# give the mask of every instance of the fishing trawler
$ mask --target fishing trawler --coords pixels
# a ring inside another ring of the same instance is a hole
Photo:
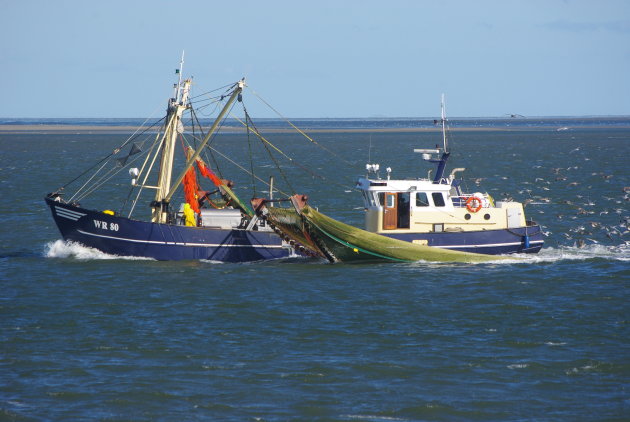
[[[196,149],[189,145],[184,148],[185,163],[178,173],[174,167],[177,145],[188,143],[183,123],[184,113],[190,113],[192,122],[198,121],[190,98],[192,79],[182,80],[183,56],[173,94],[168,103],[167,113],[149,147],[142,147],[134,135],[94,166],[97,170],[92,175],[86,172],[44,198],[64,240],[76,242],[112,255],[146,257],[158,260],[208,260],[226,262],[241,262],[283,258],[293,254],[293,248],[256,217],[251,209],[232,190],[232,182],[219,177],[200,156],[235,101],[241,101],[244,79],[230,86],[215,100],[218,105],[225,102],[215,121],[203,136],[203,128],[192,135]],[[107,209],[98,203],[92,207],[81,205],[85,198],[121,172],[129,174],[131,185],[127,199],[118,210]],[[145,203],[150,206],[150,218],[143,220],[132,217],[136,206],[149,196]],[[197,173],[211,181],[214,186],[214,192],[201,190]],[[67,200],[67,186],[76,181],[83,183]],[[183,186],[184,196],[181,206],[174,204],[176,192],[180,195]],[[131,166],[140,161],[140,168]],[[159,162],[157,171],[152,168]]]
[[[436,165],[434,178],[391,179],[391,168],[386,168],[387,178],[380,178],[380,164],[366,164],[367,175],[358,179],[356,187],[362,194],[365,206],[365,230],[353,227],[328,217],[307,204],[306,196],[296,195],[291,198],[294,209],[267,208],[263,199],[253,204],[258,213],[264,216],[275,229],[294,241],[332,262],[348,262],[366,260],[413,261],[417,260],[478,262],[492,259],[498,255],[518,253],[537,253],[544,244],[541,228],[535,222],[526,220],[522,203],[512,201],[496,201],[486,192],[465,193],[461,181],[455,176],[465,168],[455,168],[446,177],[446,165],[450,155],[447,138],[444,103],[442,99],[442,148],[414,149],[426,161]]]
[[[541,229],[535,222],[526,220],[522,203],[511,201],[495,201],[490,194],[480,192],[464,193],[460,179],[455,178],[457,173],[465,171],[465,168],[454,168],[447,177],[445,171],[450,154],[446,129],[445,106],[442,98],[442,148],[428,149],[414,149],[414,153],[421,153],[422,159],[437,166],[433,179],[391,179],[391,168],[386,168],[387,178],[382,180],[379,176],[380,165],[376,164],[366,164],[367,176],[358,179],[357,186],[364,198],[366,213],[366,230],[404,241],[458,251],[488,254],[535,253],[541,249],[544,243]],[[368,177],[371,172],[376,177]]]

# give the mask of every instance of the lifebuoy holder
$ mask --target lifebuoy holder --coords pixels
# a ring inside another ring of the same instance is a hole
[[[466,203],[466,207],[471,213],[475,213],[479,211],[482,207],[483,204],[481,199],[475,196],[472,196],[467,199]],[[476,200],[477,205],[475,208],[473,204]]]

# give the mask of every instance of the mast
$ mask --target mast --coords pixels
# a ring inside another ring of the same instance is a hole
[[[447,145],[446,128],[445,124],[446,120],[445,113],[445,97],[443,93],[442,92],[441,101],[441,121],[442,125],[443,143],[444,151],[446,154],[447,150]]]
[[[181,70],[183,66],[183,55],[179,71],[179,80],[175,92],[175,97],[169,100],[167,115],[165,133],[161,149],[161,158],[158,177],[157,189],[155,199],[152,203],[153,210],[152,215],[152,222],[166,223],[168,215],[168,208],[165,202],[166,197],[172,186],[172,173],[176,140],[178,135],[183,130],[182,117],[183,113],[188,107],[188,99],[190,88],[192,82],[189,78],[182,82],[181,77]]]
[[[177,91],[175,97],[176,98],[178,98],[180,93],[179,91],[180,87],[181,89],[182,75],[184,60],[184,51],[182,51],[182,56],[180,62],[180,69],[175,71],[179,74],[179,77],[177,87]]]
[[[239,97],[245,85],[244,78],[237,83],[233,92],[211,127],[203,140],[195,151],[187,161],[183,169],[175,181],[171,184],[169,184],[170,188],[164,191],[164,194],[160,194],[160,198],[156,194],[156,199],[152,204],[154,211],[154,217],[151,221],[163,223],[167,222],[168,212],[168,205],[173,195],[182,181],[186,173],[198,158],[217,128],[222,119],[227,113],[236,99]],[[186,87],[182,92],[187,94]],[[175,130],[174,140],[177,133]],[[172,168],[172,158],[171,160],[171,170]],[[177,125],[172,128],[176,129]],[[186,108],[185,105],[182,110]],[[184,102],[182,106],[186,103]],[[169,179],[170,181],[170,172]]]
[[[450,155],[448,151],[447,139],[446,134],[446,122],[445,107],[444,94],[442,94],[441,107],[441,121],[442,125],[443,145],[443,152],[441,158],[438,160],[430,160],[430,162],[437,163],[437,167],[435,176],[432,183],[440,184],[444,175],[446,163]]]

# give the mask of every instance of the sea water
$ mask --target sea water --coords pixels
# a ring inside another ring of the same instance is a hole
[[[526,217],[538,221],[545,233],[545,247],[538,255],[522,255],[506,262],[478,264],[429,263],[347,265],[295,257],[271,262],[230,264],[202,261],[168,262],[110,256],[80,245],[62,241],[42,197],[73,178],[125,140],[123,135],[0,134],[0,237],[0,420],[130,420],[153,421],[192,420],[478,421],[499,420],[628,420],[630,416],[630,296],[629,175],[627,167],[630,129],[585,124],[578,128],[548,127],[459,131],[452,133],[450,169],[463,166],[466,190],[488,192],[497,200],[510,198],[526,203]],[[330,132],[313,134],[314,143],[291,133],[268,134],[267,138],[300,165],[275,157],[284,166],[280,171],[262,147],[243,134],[220,135],[212,145],[229,157],[239,157],[264,180],[275,176],[276,197],[296,192],[309,195],[310,204],[332,217],[361,227],[364,207],[354,184],[369,162],[392,168],[392,178],[426,177],[428,168],[412,148],[430,148],[441,141],[439,132]],[[83,205],[103,210],[127,197],[128,176],[111,179],[112,185],[82,201]],[[250,175],[224,162],[219,170],[237,182],[236,191],[245,198],[265,195],[268,188],[258,182],[254,192]],[[149,215],[148,203],[138,204],[137,217]],[[248,145],[252,145],[253,162],[247,162]]]

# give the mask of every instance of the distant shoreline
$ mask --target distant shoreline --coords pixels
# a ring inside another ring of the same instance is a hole
[[[37,125],[0,125],[0,134],[123,134],[139,133],[143,130],[133,126],[93,125],[35,124]],[[569,131],[577,129],[630,129],[630,124],[614,125],[581,126],[557,128],[543,125],[521,126],[508,127],[504,126],[498,127],[480,127],[468,126],[450,127],[449,131],[469,131],[480,132],[489,131],[493,132],[504,131],[545,131],[554,132]],[[405,127],[387,128],[383,127],[363,128],[316,128],[300,127],[304,132],[313,133],[390,133],[413,132],[441,132],[441,127]],[[269,127],[260,129],[262,133],[291,133],[296,131],[290,128],[278,128]],[[246,128],[233,126],[225,126],[220,129],[220,133],[244,133]],[[156,133],[155,128],[149,131]]]

